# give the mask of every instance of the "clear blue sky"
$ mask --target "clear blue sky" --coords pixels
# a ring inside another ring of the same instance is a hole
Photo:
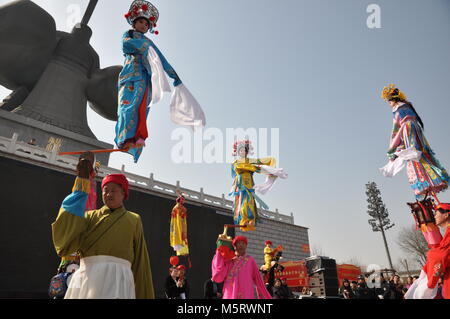
[[[425,123],[426,135],[442,164],[450,170],[450,149],[447,129],[450,116],[450,61],[450,2],[446,0],[370,0],[285,0],[276,2],[265,0],[153,0],[160,12],[159,35],[152,38],[205,109],[208,127],[218,128],[224,132],[226,128],[279,128],[281,165],[289,174],[289,179],[280,181],[264,199],[271,208],[287,214],[293,211],[296,224],[309,227],[311,245],[320,247],[328,255],[340,262],[354,258],[365,264],[388,265],[380,233],[372,232],[367,220],[365,182],[376,181],[395,226],[387,234],[394,264],[403,255],[395,242],[398,230],[413,223],[405,202],[415,200],[404,171],[393,179],[385,179],[377,169],[385,164],[392,121],[390,109],[380,98],[381,87],[390,83],[396,83],[414,104]],[[169,138],[175,127],[169,120],[169,97],[151,109],[148,121],[150,140],[138,164],[133,164],[131,156],[116,154],[111,156],[110,166],[119,168],[124,163],[127,171],[147,176],[153,171],[156,179],[171,183],[181,181],[182,186],[198,190],[203,187],[206,193],[220,196],[229,192],[231,182],[229,164],[174,164],[169,153],[175,142]],[[132,1],[100,0],[90,24],[94,32],[91,43],[100,56],[102,67],[123,64],[120,37],[128,27],[123,16]],[[87,6],[88,0],[35,0],[55,18],[59,30],[67,31],[68,8],[69,4],[79,4],[83,12]],[[101,141],[113,142],[115,123],[103,119],[89,109],[88,118],[91,129]],[[381,29],[369,29],[366,24],[368,5],[374,3],[381,7]],[[450,191],[441,196],[442,201],[450,201]],[[9,92],[0,87],[0,97]],[[10,1],[0,0],[0,5]]]

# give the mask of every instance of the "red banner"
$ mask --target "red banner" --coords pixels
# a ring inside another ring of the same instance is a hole
[[[284,268],[283,272],[276,272],[275,278],[286,278],[287,285],[290,287],[301,287],[308,286],[309,284],[307,269],[304,261],[288,261],[286,262],[282,262],[280,263]]]
[[[299,260],[301,261],[289,261],[280,263],[284,268],[283,272],[276,272],[275,277],[278,278],[286,278],[287,285],[290,287],[302,287],[309,286],[309,279],[306,266],[305,261]],[[357,281],[357,277],[362,273],[360,268],[354,265],[346,264],[337,265],[337,270],[339,285],[342,286],[343,279],[347,279],[350,281]]]
[[[337,265],[337,272],[338,276],[339,286],[342,286],[343,279],[347,279],[350,281],[357,281],[357,277],[362,273],[360,268],[354,265],[347,264],[343,264],[341,265]]]

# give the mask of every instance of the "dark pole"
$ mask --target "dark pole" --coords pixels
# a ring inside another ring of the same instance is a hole
[[[90,0],[88,7],[86,10],[86,11],[81,22],[81,24],[86,25],[88,24],[91,17],[93,13],[98,2],[98,0]]]
[[[389,250],[386,238],[385,236],[383,224],[380,217],[379,218],[380,226],[379,226],[381,231],[384,242],[385,247],[388,258],[389,263],[390,267],[390,269],[393,269],[393,267]]]

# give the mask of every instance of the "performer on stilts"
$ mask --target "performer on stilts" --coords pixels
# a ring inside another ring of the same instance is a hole
[[[445,233],[444,237],[436,247],[430,249],[427,255],[427,260],[418,279],[410,287],[405,295],[405,299],[433,299],[437,296],[438,287],[437,283],[441,277],[443,280],[442,297],[445,299],[450,299],[450,221],[449,217],[450,213],[450,203],[441,203],[436,208],[435,217],[436,225],[444,229]]]
[[[234,203],[233,207],[234,217],[234,223],[237,225],[247,226],[240,229],[243,231],[250,231],[254,230],[257,222],[257,211],[256,202],[258,202],[262,208],[267,210],[268,206],[255,194],[255,190],[262,194],[267,193],[272,187],[276,179],[279,177],[286,179],[288,176],[282,168],[275,168],[276,164],[275,158],[270,157],[266,158],[256,159],[249,158],[248,155],[252,155],[252,146],[249,140],[235,142],[233,156],[239,156],[239,158],[232,163],[231,173],[234,180],[232,187],[232,192],[229,194],[234,196]],[[253,173],[262,173],[268,175],[264,184],[255,185],[253,178]]]
[[[95,155],[89,152],[86,152],[80,155],[80,160],[84,160],[88,161],[93,168],[89,174],[90,188],[89,194],[86,202],[85,211],[95,210],[97,207],[97,194],[96,190],[97,184],[95,179],[97,175],[100,166],[100,162],[95,161]],[[60,270],[68,269],[66,268],[72,264],[79,266],[80,262],[80,257],[77,253],[73,253],[68,256],[64,256],[61,258],[61,262],[58,268]],[[77,270],[80,267],[76,267]]]
[[[122,41],[125,58],[124,66],[119,76],[119,97],[118,118],[115,141],[117,147],[131,154],[137,163],[148,136],[146,121],[150,109],[149,105],[155,105],[162,97],[164,92],[171,92],[170,87],[164,73],[173,79],[174,90],[171,101],[171,118],[173,122],[180,125],[195,126],[204,126],[206,122],[203,111],[198,103],[189,91],[183,84],[176,72],[153,42],[144,35],[148,32],[158,34],[155,29],[159,16],[158,10],[148,1],[136,0],[131,5],[129,11],[125,16],[128,22],[134,28],[124,33]]]
[[[181,193],[178,193],[178,196],[176,200],[176,204],[173,208],[171,213],[170,230],[170,245],[175,251],[177,256],[188,256],[189,268],[192,266],[189,254],[188,232],[187,229],[187,210],[184,204],[185,199]]]
[[[246,254],[248,242],[247,238],[243,236],[236,236],[232,242],[236,255],[231,259],[226,259],[221,252],[217,249],[212,262],[212,280],[217,283],[223,283],[223,299],[273,299],[266,288],[254,258]]]
[[[90,191],[91,184],[89,178],[92,171],[92,163],[81,158],[77,168],[77,176],[71,194],[66,197],[62,203],[58,216],[52,226],[53,242],[58,256],[67,256],[75,252],[81,256],[80,269],[73,274],[66,294],[64,299],[141,299],[154,298],[154,294],[150,263],[141,220],[139,215],[126,210],[123,203],[128,197],[128,182],[125,176],[121,174],[107,175],[102,182],[102,198],[105,206],[97,210],[84,212]]]

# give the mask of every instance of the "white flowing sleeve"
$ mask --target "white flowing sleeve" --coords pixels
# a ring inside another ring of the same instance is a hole
[[[172,97],[170,105],[171,109],[171,119],[175,124],[191,126],[205,126],[206,122],[205,116],[203,111],[201,107],[197,101],[187,88],[183,84],[179,84],[181,85],[176,86],[174,91]]]
[[[386,177],[393,177],[403,169],[408,161],[419,161],[422,153],[411,146],[410,148],[394,153],[398,157],[393,161],[391,161],[386,165],[380,169],[381,173]]]
[[[273,186],[277,178],[279,177],[283,179],[287,179],[288,175],[284,170],[283,168],[276,168],[265,165],[258,165],[261,173],[267,175],[265,182],[261,184],[255,185],[254,188],[257,192],[264,195],[265,194],[272,189]]]
[[[428,288],[428,281],[427,274],[422,270],[420,274],[420,276],[411,286],[405,294],[404,297],[406,299],[433,299],[437,296],[438,285],[436,285],[436,287],[432,289]]]
[[[153,105],[160,101],[163,97],[164,92],[172,92],[166,76],[164,70],[162,63],[156,51],[150,46],[148,52],[148,61],[151,67],[152,73],[151,77],[152,89],[152,94],[151,105]]]

